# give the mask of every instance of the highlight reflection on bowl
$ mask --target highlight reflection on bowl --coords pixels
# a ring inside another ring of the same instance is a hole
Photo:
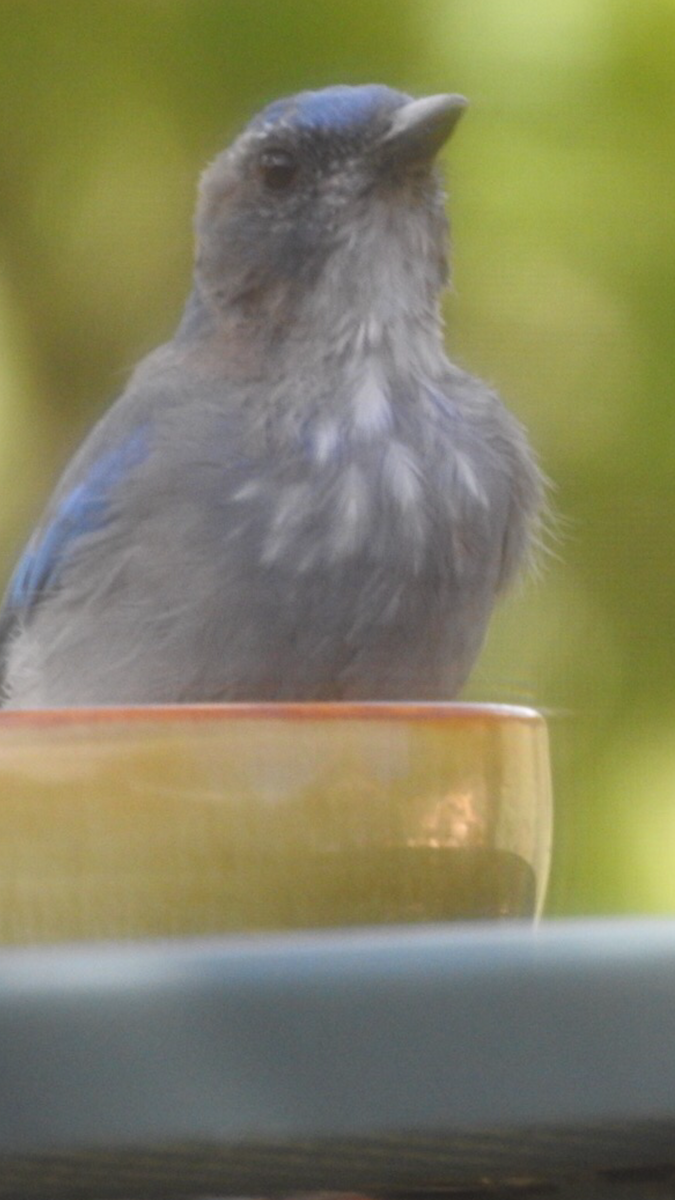
[[[225,705],[0,714],[0,941],[7,943],[153,936],[533,915],[541,910],[547,881],[551,830],[551,801],[546,726],[533,710],[482,705],[371,704]]]

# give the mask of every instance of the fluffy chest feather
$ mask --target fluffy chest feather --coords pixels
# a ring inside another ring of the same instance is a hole
[[[254,501],[266,512],[261,541],[261,560],[265,566],[294,562],[299,572],[322,566],[335,567],[361,556],[376,562],[404,561],[407,568],[419,573],[431,555],[453,555],[456,568],[479,525],[485,525],[490,503],[463,433],[462,419],[450,403],[422,385],[398,395],[388,384],[378,362],[372,358],[357,377],[346,406],[319,409],[303,419],[270,476],[259,475],[235,491],[234,501],[243,507]]]

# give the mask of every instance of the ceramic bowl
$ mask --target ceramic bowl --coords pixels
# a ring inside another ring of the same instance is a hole
[[[529,709],[487,704],[374,704],[230,705],[0,713],[0,943],[18,943],[281,930],[538,915],[545,895],[551,836],[551,796],[546,726],[541,716]]]

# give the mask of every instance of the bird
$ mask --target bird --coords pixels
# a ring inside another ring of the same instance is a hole
[[[490,387],[451,362],[445,350],[440,302],[448,281],[449,228],[438,158],[468,103],[456,93],[415,97],[379,83],[308,90],[268,104],[203,172],[196,209],[194,282],[175,335],[138,364],[122,394],[94,427],[66,469],[9,583],[0,618],[3,707],[11,709],[190,703],[453,700],[464,684],[480,650],[496,600],[531,557],[544,504],[542,474],[524,429]]]

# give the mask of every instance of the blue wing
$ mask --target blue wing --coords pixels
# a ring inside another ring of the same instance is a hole
[[[146,458],[149,450],[149,432],[147,426],[142,426],[116,446],[100,455],[88,469],[83,479],[69,490],[57,503],[47,524],[39,528],[29,543],[11,579],[5,603],[5,611],[29,610],[47,587],[53,587],[58,580],[59,571],[73,545],[81,535],[97,530],[105,524],[110,493],[124,478],[131,469]],[[8,613],[4,612],[1,617],[6,618]]]

